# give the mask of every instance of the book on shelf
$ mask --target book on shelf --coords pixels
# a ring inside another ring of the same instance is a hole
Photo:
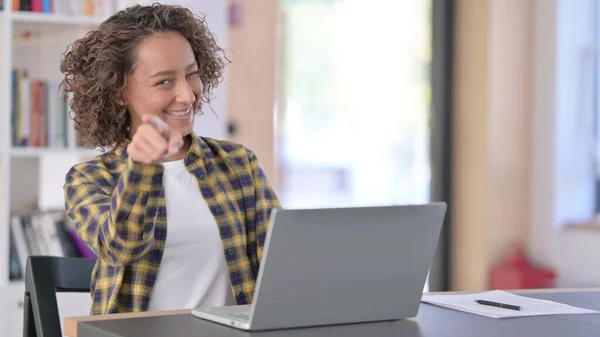
[[[16,147],[38,147],[63,148],[81,145],[73,129],[74,125],[69,116],[70,112],[68,101],[72,98],[59,88],[59,83],[30,77],[27,69],[15,68],[12,71],[12,98],[11,121],[12,145]]]
[[[96,258],[96,255],[79,239],[74,225],[64,212],[58,211],[51,212],[42,212],[19,214],[12,215],[10,221],[10,279],[20,279],[24,273],[27,257],[35,255],[41,255],[65,257],[73,257]]]
[[[8,0],[12,2],[12,10],[14,11],[43,13],[69,15],[88,16],[108,16],[114,11],[116,0]]]

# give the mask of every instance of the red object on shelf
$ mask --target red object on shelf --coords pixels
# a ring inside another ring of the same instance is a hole
[[[532,265],[526,255],[522,244],[517,244],[512,253],[505,261],[493,267],[490,272],[489,289],[530,289],[553,288],[556,276],[554,271],[550,269]]]

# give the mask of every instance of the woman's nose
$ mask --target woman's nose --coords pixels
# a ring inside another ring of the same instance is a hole
[[[192,104],[195,100],[195,95],[191,87],[187,81],[179,81],[180,84],[177,89],[177,94],[176,92],[177,97],[176,100],[181,103]]]

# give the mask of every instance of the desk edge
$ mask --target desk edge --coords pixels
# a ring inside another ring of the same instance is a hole
[[[596,292],[600,292],[600,287],[591,287],[587,288],[558,288],[536,289],[516,289],[510,290],[502,289],[505,291],[517,294],[522,294],[541,293],[539,294],[548,293],[575,293]],[[429,292],[423,294],[438,295],[448,295],[463,294],[476,293],[481,291],[444,291],[440,292]],[[481,290],[484,291],[490,291],[488,290]]]
[[[64,318],[64,330],[63,334],[70,337],[77,337],[77,327],[79,322],[84,322],[119,319],[136,318],[173,315],[188,314],[192,311],[188,309],[182,310],[158,311],[143,312],[122,313],[106,315],[84,316],[70,317]],[[600,288],[595,287],[593,288],[560,288],[538,289],[526,289],[506,290],[506,291],[518,294],[539,293],[565,293],[600,292]],[[448,291],[444,292],[430,292],[425,294],[445,295],[474,293],[474,291]]]

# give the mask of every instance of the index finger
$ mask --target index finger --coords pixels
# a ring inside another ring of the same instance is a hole
[[[143,122],[151,124],[156,130],[164,136],[166,137],[168,132],[169,132],[169,128],[167,124],[160,118],[158,116],[152,115],[145,115],[141,117]]]
[[[171,135],[168,135],[168,150],[170,154],[174,154],[178,152],[183,145],[184,144],[182,136],[178,131],[174,130],[171,129],[170,134]]]
[[[160,118],[154,115],[142,115],[142,121],[151,125],[168,141],[168,150],[170,154],[176,154],[183,145],[183,140],[182,136],[178,131],[171,128]]]

